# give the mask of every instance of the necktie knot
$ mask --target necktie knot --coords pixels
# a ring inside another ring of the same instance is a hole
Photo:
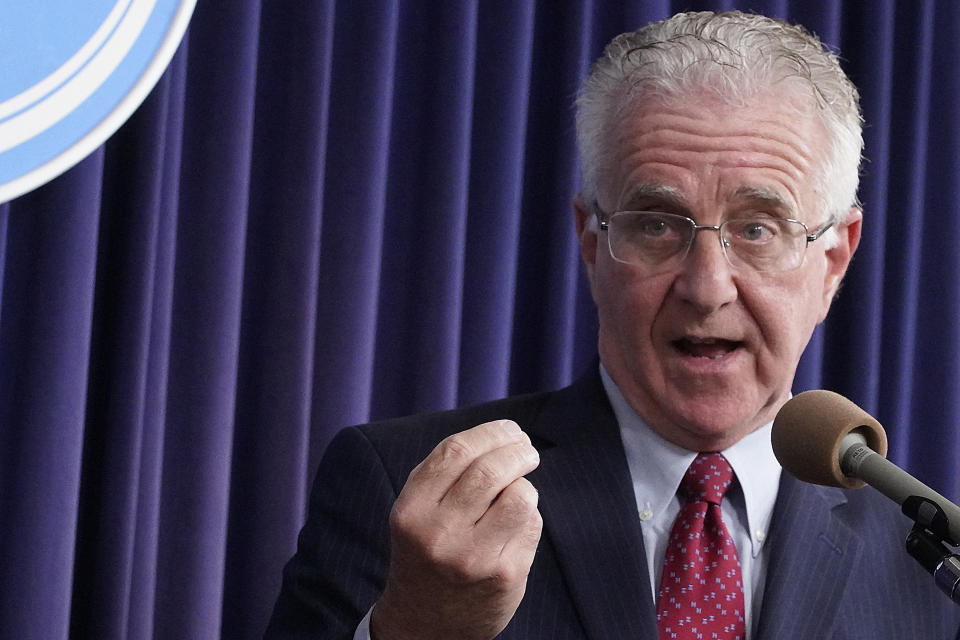
[[[688,502],[705,502],[720,505],[725,493],[732,483],[734,474],[731,466],[721,453],[700,453],[689,467],[681,483],[681,491]]]

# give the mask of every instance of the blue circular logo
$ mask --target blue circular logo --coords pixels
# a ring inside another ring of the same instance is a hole
[[[159,79],[180,43],[197,0],[5,0],[0,8],[0,190],[0,202],[10,200],[54,178],[87,156],[115,132],[142,102]]]

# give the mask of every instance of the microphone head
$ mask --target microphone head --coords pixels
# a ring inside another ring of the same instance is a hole
[[[844,475],[840,467],[840,447],[842,439],[851,432],[858,429],[866,439],[870,449],[885,457],[887,452],[887,441],[884,429],[879,422],[850,400],[836,393],[824,390],[814,390],[800,393],[786,402],[775,418],[772,430],[772,442],[775,455],[784,468],[799,479],[810,483],[854,489],[864,486],[864,481]]]

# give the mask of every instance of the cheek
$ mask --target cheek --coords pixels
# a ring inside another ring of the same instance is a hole
[[[654,318],[663,301],[662,285],[654,279],[642,279],[637,277],[633,269],[611,260],[605,263],[598,260],[596,272],[596,299],[601,326],[602,338],[615,340],[620,343],[647,344]]]
[[[773,361],[789,364],[792,372],[806,346],[820,317],[822,298],[822,288],[816,287],[811,278],[805,278],[798,281],[789,281],[779,286],[766,288],[762,296],[754,296],[753,314],[763,339],[767,356]]]

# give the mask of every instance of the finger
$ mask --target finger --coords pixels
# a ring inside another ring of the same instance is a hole
[[[507,580],[518,580],[527,576],[533,563],[542,533],[543,522],[539,510],[534,510],[524,527],[506,542],[500,551],[501,566],[508,568],[503,578]]]
[[[539,463],[539,455],[526,436],[521,441],[504,445],[477,458],[467,467],[441,500],[440,506],[460,519],[463,524],[473,525],[481,519],[495,501],[502,499],[502,492],[514,482],[533,470]]]
[[[410,474],[401,495],[407,494],[435,504],[440,502],[452,486],[475,460],[487,453],[505,445],[528,439],[517,424],[511,420],[498,420],[482,424],[450,436],[441,441],[433,450]]]
[[[542,522],[537,508],[539,495],[533,485],[525,478],[520,477],[505,488],[476,525],[473,538],[486,549],[503,555],[505,549],[510,549],[510,555],[536,548],[539,539]]]

